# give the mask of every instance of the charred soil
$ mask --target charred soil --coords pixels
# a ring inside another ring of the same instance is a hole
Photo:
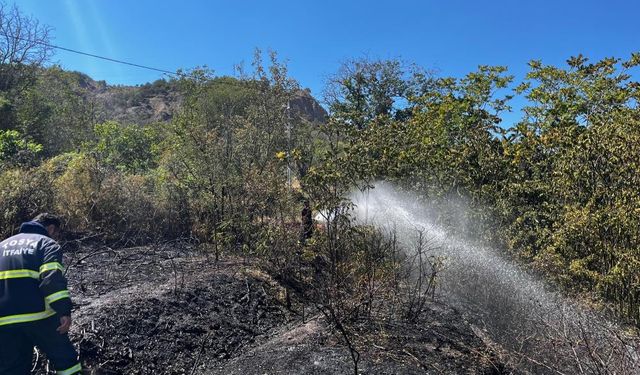
[[[67,259],[69,284],[76,306],[71,337],[78,349],[87,372],[97,374],[336,374],[354,373],[349,353],[340,336],[324,318],[307,305],[304,320],[299,311],[304,302],[298,301],[296,311],[287,308],[285,287],[263,272],[254,262],[239,258],[229,258],[218,263],[185,245],[168,245],[160,247],[142,247],[117,250],[106,248],[83,249],[69,254]],[[513,373],[502,365],[497,354],[485,344],[458,312],[444,304],[433,302],[420,321],[412,323],[385,320],[357,324],[354,333],[356,346],[361,354],[360,374],[490,374]],[[46,359],[39,355],[36,374],[46,374]]]

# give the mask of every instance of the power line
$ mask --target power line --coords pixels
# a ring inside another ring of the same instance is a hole
[[[179,75],[178,73],[162,69],[151,67],[129,62],[115,59],[101,56],[84,52],[71,49],[46,43],[42,43],[49,47],[74,53],[113,62],[131,66],[160,72],[172,75]]]
[[[102,56],[80,51],[56,45],[52,44],[42,41],[36,41],[23,38],[16,36],[10,36],[5,33],[0,33],[4,36],[8,38],[12,38],[24,41],[31,43],[39,44],[47,47],[61,50],[78,54],[100,59],[121,64],[132,66],[145,69],[150,70],[161,72],[167,74],[181,76],[178,72],[161,69],[125,61]]]

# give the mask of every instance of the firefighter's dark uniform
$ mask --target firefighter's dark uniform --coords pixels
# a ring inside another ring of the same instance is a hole
[[[60,324],[60,316],[70,316],[72,306],[63,271],[61,249],[57,242],[49,237],[46,229],[37,222],[28,222],[21,225],[20,233],[0,242],[0,375],[25,375],[30,373],[32,360],[33,346],[39,347],[47,356],[52,363],[58,374],[68,375],[80,373],[81,369],[77,354],[67,335],[58,333],[56,329]]]

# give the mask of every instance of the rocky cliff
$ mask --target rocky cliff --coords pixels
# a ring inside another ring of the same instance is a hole
[[[79,82],[95,104],[97,118],[98,122],[113,120],[123,123],[134,123],[143,124],[170,121],[180,108],[182,103],[182,98],[175,82],[160,80],[147,84],[135,86],[116,86],[108,85],[103,81],[95,81],[83,74]],[[298,113],[311,122],[321,123],[327,119],[327,112],[311,94],[309,90],[298,90],[290,104],[292,110]]]

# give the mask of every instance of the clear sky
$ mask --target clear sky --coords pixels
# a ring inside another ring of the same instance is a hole
[[[640,1],[628,0],[519,1],[405,0],[386,1],[364,0],[285,1],[281,0],[210,1],[202,0],[164,1],[159,0],[16,0],[22,10],[54,28],[54,44],[77,50],[168,70],[207,65],[218,75],[232,74],[234,65],[243,62],[250,64],[254,48],[273,49],[288,62],[291,75],[319,97],[327,76],[335,72],[343,60],[356,57],[399,58],[447,76],[462,76],[480,65],[506,65],[517,78],[522,78],[527,70],[526,63],[532,59],[541,59],[544,63],[560,65],[569,57],[580,53],[593,59],[613,56],[627,58],[631,52],[640,51]],[[53,59],[67,69],[81,71],[98,80],[105,80],[111,84],[140,84],[162,78],[161,73],[120,65],[60,51]]]

